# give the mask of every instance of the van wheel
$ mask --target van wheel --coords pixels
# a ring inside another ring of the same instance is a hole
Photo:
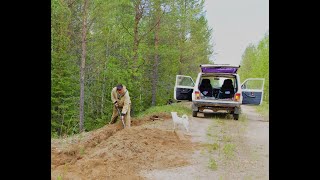
[[[238,120],[239,118],[239,114],[233,114],[234,120]]]
[[[192,111],[192,115],[193,117],[197,117],[197,113],[199,112],[196,111]]]

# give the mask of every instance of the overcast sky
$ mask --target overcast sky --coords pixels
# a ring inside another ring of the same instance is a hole
[[[215,54],[211,59],[217,64],[232,64],[239,65],[240,63],[241,57],[246,48],[250,43],[257,44],[264,36],[269,29],[269,0],[206,0],[205,7],[208,24],[213,30],[212,35],[212,40],[214,45],[213,49]]]

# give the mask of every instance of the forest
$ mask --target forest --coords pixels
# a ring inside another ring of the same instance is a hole
[[[212,30],[208,27],[203,7],[204,0],[121,0],[117,1],[107,0],[52,0],[51,5],[51,124],[52,136],[59,136],[65,134],[73,134],[84,130],[89,131],[105,125],[110,119],[112,111],[111,94],[111,89],[119,83],[124,84],[129,91],[132,103],[132,116],[147,109],[148,107],[166,104],[167,100],[173,98],[173,89],[176,74],[186,74],[194,76],[198,73],[200,63],[209,63],[209,57],[213,52],[210,42]]]
[[[51,137],[60,137],[64,135],[70,135],[99,128],[107,124],[110,120],[112,112],[111,91],[117,84],[121,83],[127,87],[132,101],[132,112],[133,117],[153,106],[165,105],[169,99],[173,99],[173,91],[176,75],[180,74],[195,77],[199,71],[199,64],[215,63],[209,59],[214,52],[212,42],[212,30],[208,25],[205,15],[204,0],[120,0],[116,1],[110,0],[51,0]],[[269,38],[268,34],[257,46],[249,45],[243,54],[240,69],[241,79],[248,77],[266,77],[265,90],[268,89]],[[268,90],[263,100],[268,101]]]

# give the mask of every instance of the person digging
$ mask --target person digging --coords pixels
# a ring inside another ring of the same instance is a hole
[[[113,111],[111,119],[112,120],[108,123],[111,124],[115,123],[120,112],[120,117],[122,121],[123,119],[124,125],[124,127],[131,127],[131,118],[130,116],[131,102],[128,90],[125,88],[127,87],[121,84],[119,84],[111,90],[111,99],[114,105],[113,106]]]

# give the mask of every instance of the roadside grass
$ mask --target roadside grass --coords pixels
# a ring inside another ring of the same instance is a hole
[[[231,162],[236,155],[237,151],[237,143],[236,139],[239,137],[229,134],[230,129],[235,129],[240,133],[245,132],[248,124],[248,117],[244,114],[240,114],[238,121],[226,121],[225,119],[215,118],[211,125],[207,129],[206,133],[209,143],[205,144],[205,149],[209,159],[208,166],[211,170],[216,170],[220,163],[223,167],[226,162],[227,163]]]
[[[242,124],[243,122],[243,126],[240,126],[239,128],[239,132],[243,133],[247,130],[248,124],[248,120],[247,115],[243,114],[242,113],[239,117],[239,118],[238,122],[239,120]]]
[[[214,151],[214,150],[218,150],[220,146],[218,143],[207,143],[202,145],[205,147],[206,147],[207,151],[210,153]]]
[[[222,141],[225,142],[231,142],[232,141],[232,137],[228,135],[223,135],[222,137]]]
[[[207,130],[206,134],[209,142],[214,142],[212,143],[208,143],[204,144],[206,152],[209,153],[209,158],[208,167],[212,170],[217,170],[218,166],[218,164],[216,160],[212,157],[212,153],[217,150],[219,150],[220,146],[217,142],[218,142],[218,133],[214,127],[220,127],[215,123],[220,120],[218,119],[216,120],[214,120],[212,124],[207,128]],[[204,152],[203,154],[205,154]]]
[[[207,165],[211,170],[215,170],[219,167],[221,169],[233,164],[236,166],[238,165],[241,166],[241,164],[237,158],[236,158],[238,151],[241,151],[241,139],[240,135],[244,134],[247,130],[249,124],[248,115],[241,113],[237,121],[228,119],[233,117],[231,116],[227,119],[215,118],[207,129],[206,135],[209,141],[205,146],[206,155],[208,159],[208,163]],[[268,105],[267,107],[265,103],[264,110],[268,109]],[[252,159],[255,159],[257,154],[254,154]],[[247,178],[248,179],[252,178],[249,175]],[[225,177],[219,177],[220,180]]]
[[[264,116],[268,116],[269,112],[269,103],[265,101],[264,100],[260,106],[255,106],[256,110],[258,113],[263,115]]]
[[[231,122],[227,122],[222,119],[217,119],[208,127],[207,132],[207,137],[209,138],[209,142],[212,141],[214,142],[212,143],[205,144],[206,149],[209,154],[209,160],[208,165],[210,169],[215,170],[217,169],[218,165],[218,161],[212,157],[213,153],[218,153],[219,155],[221,150],[224,156],[220,156],[216,157],[224,161],[223,159],[225,158],[229,159],[235,156],[234,152],[235,154],[236,145],[232,143],[233,139],[234,138],[230,135],[226,134],[226,129],[228,125]],[[244,115],[241,120],[245,122],[246,118]],[[218,124],[219,126],[216,125]],[[213,128],[216,127],[218,128]]]
[[[211,132],[207,132],[207,134],[206,134],[209,138],[214,136]]]
[[[225,121],[221,119],[217,119],[217,123],[221,125],[225,125],[226,122]]]
[[[206,153],[206,149],[201,149],[200,152],[201,155],[205,155]]]
[[[210,125],[207,130],[206,134],[209,138],[214,136],[213,131],[213,127],[214,126]]]
[[[243,122],[247,122],[248,118],[247,119],[247,115],[243,114],[240,114],[239,119],[238,121]]]
[[[218,134],[221,134],[216,132],[216,129],[213,128],[218,127],[216,123],[215,124],[213,120],[213,124],[212,122],[207,129],[206,133],[208,141],[211,142],[216,142],[220,139],[219,138]]]
[[[218,143],[212,143],[214,144],[210,144],[209,149],[209,151],[218,150],[220,146]]]
[[[214,160],[216,159],[210,158],[209,163],[209,168],[213,170],[217,170],[218,166],[216,161]]]
[[[163,112],[169,115],[171,115],[171,112],[177,112],[179,116],[185,114],[189,116],[191,115],[191,113],[190,108],[187,107],[180,103],[174,103],[170,105],[156,106],[149,108],[145,111],[138,114],[137,117],[137,118],[141,118],[141,117],[154,115],[159,113],[163,113]]]
[[[228,143],[224,145],[223,150],[224,155],[228,158],[230,158],[234,157],[235,147],[236,147],[235,144],[229,143]]]

